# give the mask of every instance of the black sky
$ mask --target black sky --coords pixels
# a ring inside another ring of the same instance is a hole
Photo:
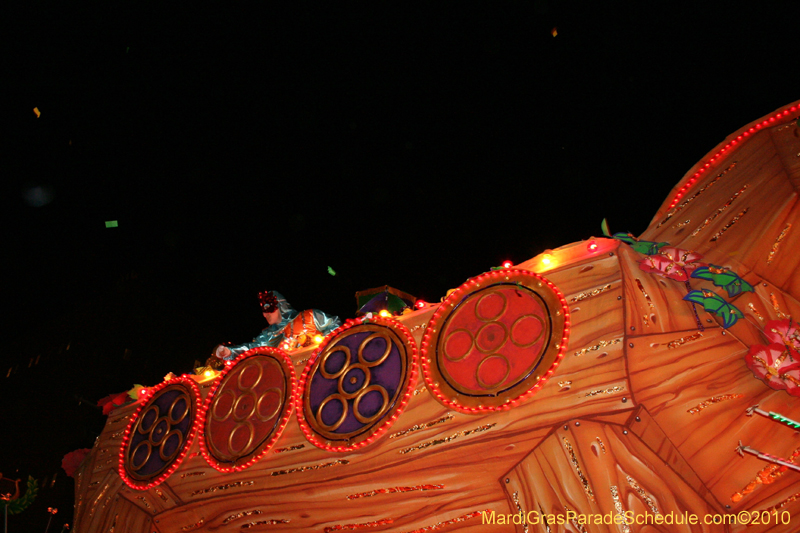
[[[434,302],[450,288],[508,259],[519,263],[544,250],[599,234],[604,216],[614,231],[642,232],[671,188],[697,160],[735,129],[800,97],[798,2],[536,1],[507,2],[363,3],[151,2],[17,3],[4,7],[2,138],[5,154],[2,175],[4,348],[0,357],[0,473],[51,479],[66,452],[91,445],[106,420],[93,405],[100,397],[141,384],[156,384],[166,372],[185,373],[220,341],[246,342],[264,326],[255,302],[258,290],[279,289],[297,309],[313,307],[347,318],[355,313],[354,291],[386,284]],[[54,486],[43,490],[36,505],[11,524],[45,526],[45,507],[57,504],[71,523],[72,488],[61,471]]]

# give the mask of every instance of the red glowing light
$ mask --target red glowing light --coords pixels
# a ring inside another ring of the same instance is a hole
[[[416,309],[421,309],[425,308],[428,304],[425,301],[421,300],[417,300],[414,305]]]
[[[513,264],[511,261],[507,260],[502,263],[503,268],[510,268],[514,265]]]
[[[590,241],[587,246],[587,250],[590,252],[596,252],[599,247],[597,243],[593,240],[594,241]]]

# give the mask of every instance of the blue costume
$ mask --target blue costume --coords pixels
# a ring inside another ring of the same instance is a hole
[[[226,346],[231,352],[224,360],[231,360],[250,349],[263,346],[278,347],[285,341],[292,341],[301,335],[307,335],[311,333],[318,333],[324,336],[334,330],[342,324],[338,316],[328,316],[324,312],[314,309],[305,311],[301,314],[296,311],[278,291],[270,291],[276,299],[281,318],[280,322],[268,326],[251,342],[233,346]],[[312,327],[316,329],[316,332],[311,332]],[[306,345],[302,341],[300,345]]]

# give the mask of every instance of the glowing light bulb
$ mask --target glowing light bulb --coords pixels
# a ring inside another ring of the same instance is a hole
[[[313,340],[316,344],[320,344],[324,339],[325,338],[321,335],[318,335],[314,336]]]
[[[379,312],[379,316],[387,318],[387,317],[391,317],[391,313],[387,310],[384,309]]]
[[[421,300],[417,300],[414,305],[416,309],[423,309],[427,304],[425,301]]]
[[[552,258],[550,254],[545,254],[542,259],[541,262],[544,266],[550,266],[552,262]]]
[[[588,243],[587,248],[588,251],[593,253],[593,252],[597,251],[599,247],[595,240],[593,240]]]
[[[507,260],[502,263],[503,268],[510,268],[513,266],[513,262]]]
[[[204,371],[204,376],[207,378],[209,378],[213,376],[214,375],[214,371],[209,369],[209,370]]]

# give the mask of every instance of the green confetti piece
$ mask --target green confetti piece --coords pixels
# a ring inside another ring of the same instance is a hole
[[[611,236],[608,225],[607,221],[608,220],[604,218],[601,223],[601,229],[604,236],[609,237]]]
[[[331,276],[335,276],[336,274],[335,270],[331,267],[329,266],[327,267],[327,271]]]
[[[107,228],[111,228],[118,227],[118,222],[117,220],[114,220],[110,221],[105,221],[105,227]]]

